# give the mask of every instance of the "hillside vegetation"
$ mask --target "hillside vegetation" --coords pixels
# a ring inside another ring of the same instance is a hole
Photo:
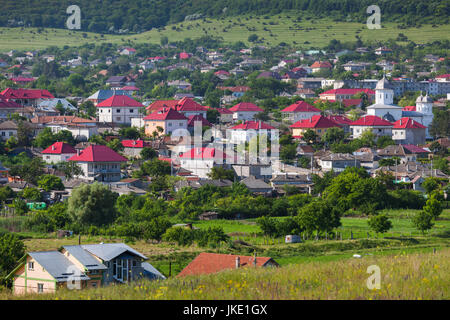
[[[81,8],[82,18],[82,30],[96,32],[116,32],[121,29],[130,32],[140,32],[191,19],[228,17],[242,14],[263,15],[279,14],[290,10],[295,12],[295,18],[303,18],[308,15],[318,18],[326,16],[333,16],[335,21],[365,21],[368,15],[366,11],[367,7],[373,4],[372,0],[262,0],[223,0],[219,1],[201,0],[108,0],[99,1],[81,0],[76,1],[62,0],[2,0],[2,9],[0,13],[0,26],[24,26],[65,28],[65,23],[67,19],[66,8],[71,5],[77,5]],[[377,3],[381,10],[383,20],[388,20],[413,25],[420,23],[447,23],[449,14],[449,2],[438,0],[406,0],[402,1],[381,1]]]
[[[179,23],[168,26],[163,30],[155,30],[133,35],[117,35],[75,31],[60,29],[18,28],[0,28],[0,50],[4,51],[13,49],[20,50],[44,49],[50,46],[77,46],[89,43],[110,43],[128,45],[135,43],[147,43],[160,44],[161,38],[166,37],[172,42],[185,40],[186,38],[197,39],[203,36],[210,36],[220,38],[226,43],[241,41],[247,44],[251,44],[248,40],[249,36],[256,33],[258,40],[253,43],[272,46],[284,43],[301,48],[322,47],[328,45],[331,39],[336,39],[342,42],[356,41],[358,36],[364,41],[385,41],[389,39],[396,39],[400,33],[404,34],[408,39],[417,43],[426,43],[438,40],[450,40],[450,25],[435,27],[429,24],[418,27],[400,29],[396,23],[382,21],[382,30],[370,30],[363,24],[355,22],[334,22],[330,19],[306,20],[299,22],[285,14],[278,16],[256,17],[244,16],[234,17],[227,19],[213,19],[192,21]]]
[[[0,299],[53,299],[57,300],[74,299],[128,299],[173,300],[186,299],[190,300],[263,299],[400,299],[410,300],[435,299],[450,299],[449,286],[442,285],[449,282],[450,268],[450,249],[445,249],[436,253],[400,254],[389,256],[364,256],[360,259],[352,258],[344,260],[326,263],[314,262],[275,268],[260,269],[244,268],[240,270],[231,270],[212,275],[194,276],[157,281],[144,281],[130,284],[78,291],[63,290],[51,295],[32,295],[16,297],[5,291],[0,294]],[[372,291],[366,287],[369,276],[366,269],[372,265],[379,265],[381,276],[381,289]]]

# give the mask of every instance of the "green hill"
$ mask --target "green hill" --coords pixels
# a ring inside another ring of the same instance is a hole
[[[222,38],[227,44],[239,41],[249,44],[248,37],[252,34],[258,35],[258,43],[265,45],[277,45],[282,42],[298,47],[306,48],[315,47],[322,47],[328,44],[331,39],[336,39],[343,42],[356,40],[357,35],[364,41],[383,41],[397,38],[398,34],[403,33],[408,39],[418,43],[425,43],[437,40],[450,40],[450,25],[435,27],[431,25],[424,25],[419,28],[415,27],[400,29],[396,23],[382,21],[382,30],[369,30],[364,24],[353,22],[334,22],[329,19],[313,19],[296,22],[289,13],[280,15],[261,17],[240,16],[223,19],[212,19],[184,22],[170,25],[159,31],[157,29],[139,34],[131,35],[103,35],[94,33],[59,29],[15,28],[0,28],[0,51],[30,49],[42,49],[53,45],[61,47],[65,45],[76,46],[86,43],[104,43],[109,42],[118,44],[133,43],[152,43],[159,44],[162,36],[167,36],[170,42],[182,40],[189,38],[194,39],[207,35]]]
[[[222,0],[218,1],[206,0],[104,0],[100,1],[82,0],[2,0],[2,10],[0,10],[0,26],[24,26],[54,28],[65,28],[65,24],[68,17],[66,10],[69,5],[78,5],[81,10],[81,27],[83,31],[109,33],[120,29],[132,32],[140,32],[163,27],[170,24],[198,18],[226,18],[243,14],[260,15],[274,15],[290,11],[294,13],[293,17],[301,19],[307,17],[318,18],[331,17],[336,21],[361,22],[367,19],[367,7],[373,4],[373,0],[250,0]],[[404,0],[402,1],[376,1],[381,10],[382,20],[395,22],[410,25],[421,23],[448,24],[450,13],[450,0]]]

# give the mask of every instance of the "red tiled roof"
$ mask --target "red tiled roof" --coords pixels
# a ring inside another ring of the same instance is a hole
[[[75,154],[77,153],[76,149],[72,146],[66,143],[62,142],[56,142],[41,152],[43,154]]]
[[[217,108],[216,110],[221,114],[233,114],[233,112],[226,108]]]
[[[211,123],[202,116],[200,115],[192,115],[188,117],[188,127],[194,127],[195,123],[196,122],[200,121],[202,126],[211,127],[212,127]]]
[[[147,110],[151,112],[154,112],[159,110],[163,107],[171,108],[176,106],[175,105],[178,103],[178,100],[157,100],[148,106],[146,109]]]
[[[69,161],[88,162],[126,162],[127,159],[108,147],[103,145],[92,145],[81,151],[80,155],[75,155],[67,160]]]
[[[332,65],[327,61],[315,61],[311,66],[311,68],[332,68]]]
[[[216,75],[230,75],[230,73],[228,71],[224,70],[220,70],[213,73]]]
[[[237,125],[229,129],[234,130],[252,130],[250,129],[257,130],[269,130],[276,129],[276,128],[263,122],[259,121],[244,121],[246,122]]]
[[[182,114],[175,110],[171,108],[167,108],[169,109],[163,107],[157,112],[152,113],[143,118],[143,120],[154,120],[158,121],[175,120],[187,120],[187,118]]]
[[[144,107],[141,103],[133,99],[127,95],[114,95],[109,98],[105,100],[98,104],[97,103],[97,107]]]
[[[437,76],[434,78],[442,78],[449,79],[450,78],[450,74],[444,74],[442,75]]]
[[[130,91],[140,91],[140,89],[135,86],[126,86],[124,87],[119,90]]]
[[[48,99],[53,99],[54,97],[48,90],[42,89],[16,89],[8,88],[1,92],[2,96],[3,95],[8,99],[41,99],[39,98]]]
[[[147,141],[141,140],[122,140],[121,142],[124,147],[131,148],[142,148],[146,147],[150,145]]]
[[[341,89],[334,89],[328,90],[320,94],[318,96],[335,94],[342,95],[354,95],[360,92],[363,92],[369,95],[374,95],[375,93],[375,91],[371,89],[354,88],[352,89],[345,89],[339,88]]]
[[[294,128],[324,128],[339,127],[339,125],[335,122],[321,115],[315,115],[309,119],[306,119],[298,121],[289,127]]]
[[[181,52],[179,55],[179,58],[182,59],[187,59],[191,57],[191,54],[185,52]]]
[[[246,92],[250,90],[251,88],[247,86],[240,86],[228,87],[218,86],[217,88],[220,90],[228,90],[232,92]]]
[[[31,119],[31,122],[34,123],[46,124],[47,123],[70,123],[74,124],[87,123],[96,123],[96,120],[90,119],[85,119],[80,117],[72,116],[38,116]]]
[[[351,120],[344,116],[338,115],[330,115],[326,117],[331,120],[340,125],[350,125],[352,121],[353,120]]]
[[[14,77],[9,79],[14,82],[32,82],[36,80],[34,78],[18,77]]]
[[[430,153],[424,149],[419,147],[415,145],[410,144],[401,145],[404,146],[402,147],[408,150],[412,153]]]
[[[6,97],[1,94],[0,95],[0,108],[21,108],[23,107],[19,104],[6,98]]]
[[[427,128],[418,122],[408,117],[403,117],[395,122],[393,128],[394,129],[407,129],[405,128],[412,129],[423,129]]]
[[[367,115],[367,116],[361,118],[355,121],[350,124],[352,126],[392,126],[394,125],[390,122],[385,120],[379,117],[371,115]]]
[[[194,111],[206,111],[206,108],[205,108],[201,105],[190,98],[186,97],[183,97],[183,98],[179,100],[175,107],[177,111],[183,112]]]
[[[241,267],[253,267],[254,257],[250,256],[246,256],[226,254],[222,254],[210,253],[202,252],[176,276],[198,275],[203,274],[209,274],[218,272],[229,269],[236,269],[236,258],[239,257]],[[269,257],[256,257],[256,267],[263,267],[267,263],[273,259]]]
[[[283,112],[316,112],[320,113],[322,111],[312,106],[304,101],[297,101],[297,102],[289,106],[282,110],[280,111]]]
[[[406,107],[402,108],[402,111],[416,111],[416,106],[404,106]]]
[[[224,159],[229,158],[231,157],[227,155],[223,152],[215,148],[210,148],[206,147],[198,148],[198,147],[190,150],[181,154],[179,158],[188,159]]]
[[[252,103],[244,102],[242,102],[238,104],[229,109],[230,111],[235,112],[263,112],[263,109],[259,108],[259,107]]]

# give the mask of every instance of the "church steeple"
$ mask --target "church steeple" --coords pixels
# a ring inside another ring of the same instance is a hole
[[[392,87],[389,82],[383,74],[383,78],[378,82],[375,90],[376,92],[376,104],[393,105],[393,100],[394,92],[392,89]]]

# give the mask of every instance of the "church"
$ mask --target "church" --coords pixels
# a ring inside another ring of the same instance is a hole
[[[393,104],[394,91],[388,80],[384,76],[377,84],[375,91],[375,104],[367,107],[367,114],[377,116],[392,123],[406,117],[411,119],[421,124],[426,127],[426,138],[431,139],[428,129],[433,120],[433,114],[432,110],[433,100],[426,93],[426,97],[421,95],[417,98],[415,107],[413,106],[402,108]]]

